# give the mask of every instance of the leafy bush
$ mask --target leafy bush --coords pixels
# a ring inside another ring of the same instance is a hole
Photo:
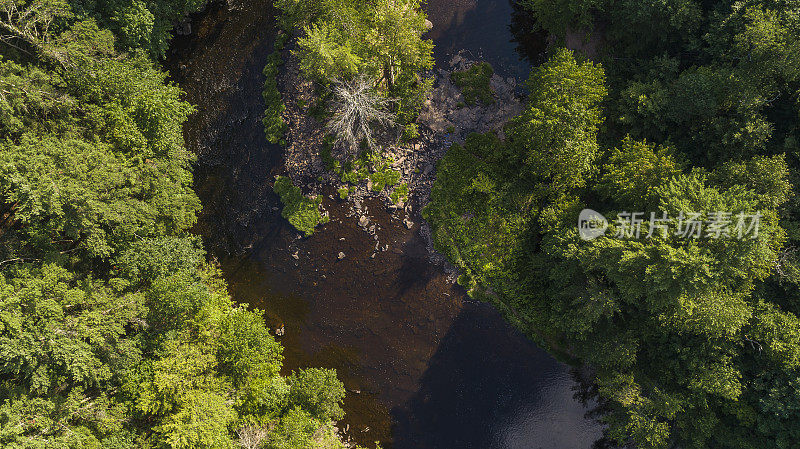
[[[279,66],[284,64],[278,49],[268,56],[268,62],[263,71],[265,78],[264,90],[262,94],[266,105],[265,115],[262,121],[267,139],[271,144],[276,144],[282,141],[288,126],[283,118],[283,114],[286,108],[279,90],[277,77],[279,72]],[[276,43],[281,42],[280,38]]]
[[[493,104],[495,100],[493,91],[490,85],[490,81],[494,73],[492,66],[488,63],[483,62],[475,64],[466,71],[455,71],[451,73],[451,79],[456,86],[461,90],[464,96],[466,104],[471,106],[480,101],[484,104]]]
[[[279,195],[284,207],[282,214],[297,230],[308,236],[312,235],[317,225],[327,223],[328,217],[320,212],[322,199],[320,198],[312,199],[303,195],[301,189],[293,185],[290,179],[279,175],[276,179],[273,189]]]
[[[393,203],[397,203],[401,201],[406,201],[408,197],[409,192],[407,184],[404,183],[397,186],[393,191],[390,196]]]
[[[336,371],[331,369],[311,368],[292,373],[288,380],[290,386],[289,399],[289,406],[297,406],[307,411],[315,418],[323,422],[331,420],[336,421],[344,416],[341,404],[345,396],[344,385],[336,378]]]
[[[401,173],[399,171],[389,168],[387,165],[371,174],[369,177],[373,184],[372,190],[376,192],[380,192],[386,187],[395,186],[401,177]]]

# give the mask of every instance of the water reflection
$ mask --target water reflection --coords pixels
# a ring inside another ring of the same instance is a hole
[[[453,28],[462,26],[468,12],[475,10],[477,4],[477,0],[461,0],[439,1],[433,0],[428,2],[427,9],[427,14],[429,18],[434,24],[434,28],[428,33],[427,37],[437,41],[451,33]]]
[[[484,304],[469,303],[463,308],[439,346],[421,380],[420,388],[405,408],[397,408],[393,411],[398,421],[395,448],[416,448],[481,449],[589,448],[600,435],[597,426],[584,419],[584,409],[574,402],[572,389],[575,384],[567,368],[553,361],[551,357],[504,323],[494,308]]]
[[[435,56],[438,64],[445,64],[453,54],[465,49],[471,59],[488,61],[494,66],[496,71],[503,76],[511,76],[521,80],[527,79],[532,64],[540,62],[541,56],[545,49],[545,40],[541,33],[534,33],[535,24],[531,15],[517,5],[516,0],[429,0],[427,10],[429,18],[434,26],[427,36],[435,42]]]

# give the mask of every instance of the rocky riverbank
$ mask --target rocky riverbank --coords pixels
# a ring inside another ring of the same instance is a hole
[[[522,104],[518,95],[517,80],[494,74],[489,83],[496,100],[491,104],[466,105],[464,95],[451,80],[452,72],[468,70],[476,62],[459,53],[451,58],[446,68],[439,68],[428,75],[434,77],[434,86],[421,112],[418,122],[420,137],[410,141],[402,141],[396,133],[388,132],[381,136],[380,148],[388,166],[399,174],[397,185],[408,191],[406,198],[391,195],[397,187],[388,186],[376,192],[371,179],[364,179],[355,184],[343,182],[339,175],[326,167],[322,156],[325,133],[325,123],[315,118],[314,110],[317,100],[311,83],[302,79],[296,58],[290,58],[279,82],[286,106],[285,119],[289,126],[286,136],[285,167],[288,176],[311,195],[322,195],[326,186],[347,190],[346,198],[340,199],[329,193],[331,200],[345,201],[350,209],[347,215],[357,221],[363,230],[376,239],[376,252],[385,250],[378,240],[376,232],[380,228],[370,217],[369,209],[364,205],[364,198],[379,198],[389,210],[393,219],[402,221],[410,230],[417,220],[421,222],[420,231],[428,243],[432,259],[443,264],[445,260],[432,249],[429,226],[422,220],[420,212],[427,205],[436,174],[436,164],[453,144],[462,143],[468,134],[475,132],[494,132],[503,138],[503,128],[507,121],[521,112]]]

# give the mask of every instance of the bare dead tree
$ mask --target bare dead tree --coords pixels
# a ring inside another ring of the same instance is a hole
[[[360,76],[349,82],[334,81],[333,93],[334,97],[331,107],[332,116],[327,124],[327,130],[336,137],[336,143],[345,147],[346,150],[355,152],[363,140],[371,150],[376,147],[375,135],[374,131],[377,126],[394,126],[393,115],[387,110],[391,101],[382,97],[373,89],[372,84],[366,77]]]
[[[239,440],[239,444],[246,449],[259,449],[268,436],[269,430],[261,426],[249,425],[239,429],[237,433]]]
[[[751,339],[746,335],[745,334],[744,339],[744,340],[748,342],[754,350],[757,349],[759,353],[759,354],[763,351],[763,347],[762,344],[755,340]]]

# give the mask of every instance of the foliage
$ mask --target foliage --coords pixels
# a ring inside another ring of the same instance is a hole
[[[284,25],[302,30],[294,53],[298,58],[302,72],[309,79],[324,87],[333,82],[366,84],[360,92],[376,91],[383,100],[392,99],[395,121],[406,128],[414,122],[432,85],[432,80],[423,77],[423,72],[433,67],[432,42],[424,39],[426,17],[420,0],[380,0],[373,2],[350,2],[342,0],[309,1],[303,0],[281,0],[275,3],[281,11]],[[341,104],[355,104],[340,99],[339,105],[332,110],[342,113]],[[371,119],[362,123],[368,125]],[[367,104],[377,104],[372,100]]]
[[[401,177],[401,173],[399,171],[391,169],[387,167],[383,167],[370,175],[370,179],[373,183],[372,190],[376,192],[382,191],[386,187],[395,186]]]
[[[168,47],[174,24],[190,13],[197,11],[206,3],[202,0],[157,0],[153,1],[129,0],[70,0],[69,4],[77,17],[95,19],[101,27],[111,30],[118,36],[117,47],[121,50],[134,52],[144,50],[155,58],[163,57]]]
[[[584,29],[592,26],[592,10],[599,8],[603,4],[603,0],[521,0],[519,5],[533,12],[537,20],[537,26],[552,33],[563,38],[568,30]]]
[[[408,184],[402,183],[394,188],[393,192],[389,195],[392,202],[396,204],[401,202],[405,202],[408,198],[409,193]]]
[[[312,235],[317,225],[327,223],[328,217],[320,212],[321,204],[321,198],[312,199],[303,195],[301,189],[293,185],[290,179],[286,177],[279,176],[276,179],[273,189],[279,195],[284,207],[282,214],[297,230],[308,236]]]
[[[331,420],[335,421],[341,419],[344,413],[340,406],[345,396],[344,385],[337,379],[335,370],[327,369],[312,368],[293,373],[288,380],[290,386],[289,397],[289,405],[304,409],[315,418],[323,422]]]
[[[274,52],[269,55],[267,64],[262,71],[265,77],[264,88],[262,95],[266,105],[265,115],[262,121],[268,141],[273,144],[279,143],[283,138],[288,126],[283,117],[286,108],[283,102],[281,94],[278,88],[278,80],[279,68],[284,62],[281,56],[281,52],[285,43],[283,36],[288,36],[282,33],[276,40],[274,44]]]
[[[609,103],[610,137],[617,141],[629,133],[634,139],[668,143],[694,163],[705,166],[717,165],[731,158],[747,158],[755,155],[797,151],[796,122],[798,107],[794,98],[800,73],[797,2],[792,0],[776,2],[758,0],[750,2],[682,0],[650,2],[598,0],[558,0],[559,11],[579,11],[585,26],[603,22],[602,39],[604,45],[598,58],[607,63],[612,91]],[[564,36],[566,20],[549,18],[551,13],[538,6],[548,2],[529,0],[532,10],[542,26],[560,38]]]
[[[217,268],[209,264],[199,239],[185,233],[195,222],[200,202],[192,190],[191,155],[184,146],[182,126],[193,108],[181,99],[182,94],[147,57],[160,55],[166,43],[166,24],[199,4],[195,2],[102,3],[45,1],[10,1],[0,4],[7,14],[0,20],[0,146],[0,446],[7,448],[233,448],[245,443],[244,435],[268,438],[270,447],[294,447],[298,425],[308,431],[307,447],[343,447],[332,419],[340,419],[343,388],[332,371],[307,370],[290,378],[281,376],[282,348],[268,332],[262,314],[232,303]],[[111,26],[114,33],[99,27],[97,23]]]
[[[495,103],[494,93],[490,85],[491,79],[494,73],[492,66],[485,62],[473,64],[469,69],[462,71],[455,71],[451,73],[451,79],[456,86],[462,91],[467,105],[474,106],[478,100],[487,105]]]
[[[387,187],[391,187],[397,184],[401,177],[401,173],[391,167],[391,160],[379,154],[365,150],[358,158],[353,161],[346,163],[344,167],[334,166],[335,173],[340,176],[343,182],[354,185],[367,179],[372,185],[372,190],[377,193]]]
[[[568,50],[561,49],[556,52],[550,60],[536,69],[527,82],[530,90],[529,105],[521,116],[512,120],[507,129],[512,144],[521,149],[519,161],[522,165],[524,174],[537,181],[547,181],[549,191],[560,194],[583,185],[587,174],[597,156],[598,150],[596,136],[603,119],[599,104],[606,96],[604,71],[601,66],[589,62],[579,63]]]
[[[793,393],[800,347],[796,280],[780,267],[794,266],[792,251],[786,249],[797,228],[791,180],[797,179],[796,159],[759,143],[742,152],[740,142],[682,126],[714,122],[728,133],[731,116],[714,108],[673,125],[666,108],[640,109],[619,121],[613,113],[626,107],[625,84],[663,87],[664,66],[662,41],[641,47],[653,52],[659,64],[631,75],[625,62],[614,63],[607,82],[600,64],[578,62],[567,50],[558,50],[531,74],[529,106],[507,126],[505,142],[490,134],[469,136],[465,144],[453,146],[439,164],[430,203],[423,215],[431,223],[436,247],[463,271],[460,281],[474,296],[494,302],[509,320],[542,344],[592,368],[608,437],[620,444],[645,448],[720,448],[791,447],[800,437],[800,399]],[[612,222],[604,237],[583,241],[575,224],[582,209],[602,210],[610,219],[626,211],[647,211],[642,224],[645,234],[653,218],[695,211],[762,214],[758,238],[684,239],[676,236],[676,223],[650,237],[624,238],[620,224]],[[661,92],[656,97],[662,106],[676,101],[699,102],[721,89],[728,96],[728,77],[716,77],[722,60],[711,68],[688,69],[680,76],[693,87]],[[669,7],[686,6],[665,25],[693,31],[692,2],[667,2]],[[648,19],[664,13],[643,2],[615,2],[612,9],[649,11]],[[775,56],[773,74],[789,69],[791,61],[777,45]],[[747,129],[792,132],[784,121]],[[609,102],[610,123],[603,128],[602,101]],[[619,25],[608,34],[612,38],[632,31]],[[764,78],[757,82],[761,90],[774,82]],[[675,42],[691,42],[690,37],[674,35]],[[652,125],[660,134],[641,131]],[[713,141],[707,148],[695,143]],[[729,151],[718,152],[723,142]],[[753,48],[766,45],[762,38]],[[639,51],[635,45],[624,51]]]

